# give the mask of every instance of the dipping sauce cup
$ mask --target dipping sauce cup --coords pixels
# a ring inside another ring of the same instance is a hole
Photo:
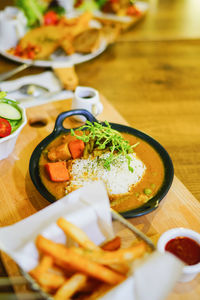
[[[195,278],[195,277],[200,271],[200,234],[190,229],[182,228],[176,228],[169,230],[162,234],[158,242],[157,246],[158,250],[162,253],[166,251],[169,251],[183,261],[187,265],[183,269],[182,277],[178,281],[185,282],[190,281]]]

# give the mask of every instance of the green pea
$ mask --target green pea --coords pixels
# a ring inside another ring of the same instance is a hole
[[[148,197],[152,192],[152,190],[148,188],[146,188],[145,187],[144,192]]]

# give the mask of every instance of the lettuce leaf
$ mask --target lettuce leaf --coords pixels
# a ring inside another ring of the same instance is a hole
[[[18,8],[22,9],[27,19],[28,25],[30,27],[37,26],[38,24],[42,24],[43,20],[43,15],[46,10],[48,6],[48,4],[41,0],[15,0],[15,4]]]

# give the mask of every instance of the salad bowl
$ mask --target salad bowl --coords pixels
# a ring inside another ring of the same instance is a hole
[[[0,160],[2,160],[8,157],[12,152],[15,146],[18,137],[21,131],[27,122],[26,114],[25,109],[22,105],[18,104],[16,101],[7,99],[5,98],[1,98],[0,101],[0,136],[1,134],[0,141]]]

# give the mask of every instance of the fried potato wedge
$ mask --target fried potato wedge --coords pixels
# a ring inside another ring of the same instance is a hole
[[[84,286],[87,280],[87,276],[86,275],[77,273],[77,274],[74,275],[63,284],[58,290],[54,296],[54,300],[63,300],[70,299],[71,295],[72,296]]]
[[[8,52],[15,55],[25,58],[36,59],[48,59],[52,53],[60,47],[65,51],[67,55],[73,54],[75,50],[72,43],[75,37],[86,30],[90,27],[90,22],[92,18],[92,14],[90,12],[86,12],[81,15],[75,18],[71,19],[67,19],[66,17],[62,17],[56,25],[43,25],[39,27],[29,30],[20,40],[16,48],[11,48]]]
[[[88,259],[77,253],[70,248],[67,248],[62,245],[53,242],[40,235],[36,238],[36,244],[38,248],[42,253],[52,256],[55,261],[58,259],[63,263],[63,267],[69,268],[67,266],[73,267],[75,271],[81,272],[87,275],[100,280],[101,281],[111,284],[116,284],[124,280],[126,277],[123,275],[113,271],[95,262]]]
[[[128,248],[121,249],[114,251],[86,251],[82,248],[73,248],[74,252],[80,255],[82,255],[93,261],[104,265],[117,264],[125,263],[130,262],[137,258],[138,258],[143,255],[146,251],[146,244],[143,242],[138,243],[138,244]]]
[[[53,263],[53,261],[52,257],[44,255],[37,266],[32,270],[31,270],[30,274],[34,277],[36,277],[36,274],[41,274],[41,275],[47,271],[48,271],[49,268],[52,267]]]
[[[98,298],[104,295],[104,294],[110,290],[113,286],[107,285],[109,284],[102,283],[99,287],[92,291],[94,292],[88,296],[87,295],[84,299],[84,296],[82,300],[93,300],[100,299]]]
[[[68,246],[56,243],[38,234],[35,242],[40,255],[38,265],[32,270],[29,273],[38,283],[44,291],[48,293],[56,300],[73,299],[86,300],[95,300],[102,296],[124,280],[130,275],[131,267],[134,260],[142,256],[147,252],[147,245],[142,241],[127,248],[120,248],[121,244],[121,237],[116,237],[106,242],[100,247],[94,244],[83,230],[82,230],[62,217],[57,220],[57,224],[67,236],[72,238],[79,246]]]
[[[64,26],[56,26],[50,25],[48,26],[43,26],[35,28],[27,32],[21,40],[20,39],[19,45],[22,49],[26,49],[29,45],[37,46],[38,51],[35,54],[35,59],[44,59],[48,57],[59,47],[60,43],[60,41],[64,38],[63,27]]]
[[[52,269],[53,261],[52,257],[48,256],[44,256],[41,260],[37,267],[30,271],[30,275],[41,285],[44,290],[48,292],[52,292],[56,290],[65,282],[66,278],[62,272],[56,270],[54,273]]]
[[[63,218],[59,218],[57,221],[57,225],[64,231],[66,235],[70,237],[82,247],[87,249],[94,250],[101,250],[101,248],[99,247],[89,239],[89,237],[79,228],[73,224],[69,222],[65,219]]]
[[[72,43],[73,47],[75,52],[88,54],[86,53],[92,53],[98,49],[100,45],[101,41],[101,32],[99,29],[95,28],[90,28],[76,35]]]

